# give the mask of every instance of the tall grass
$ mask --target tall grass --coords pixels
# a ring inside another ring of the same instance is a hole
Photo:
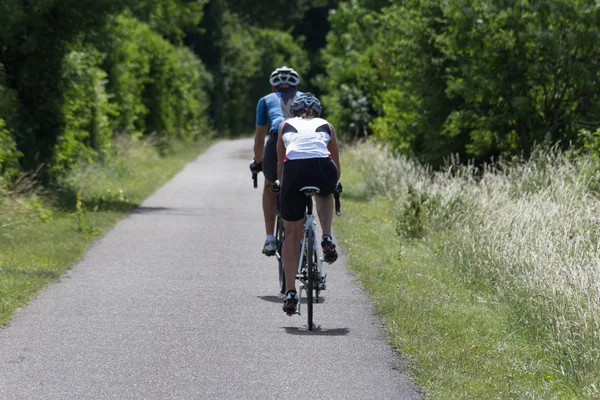
[[[393,156],[384,149],[365,143],[350,150],[369,178],[363,185],[366,193],[383,193],[394,199],[397,206],[397,231],[401,236],[422,238],[443,233],[443,252],[456,266],[456,271],[465,281],[492,293],[496,301],[510,304],[519,325],[542,344],[558,375],[572,384],[575,392],[591,397],[600,396],[600,246],[600,202],[598,195],[600,168],[598,161],[591,157],[571,157],[553,149],[537,151],[529,161],[502,162],[477,168],[451,161],[443,172],[435,172],[406,158]]]

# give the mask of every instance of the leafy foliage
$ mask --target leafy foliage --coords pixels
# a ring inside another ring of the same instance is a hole
[[[65,127],[65,120],[62,111],[64,97],[62,81],[63,77],[63,60],[70,51],[70,44],[75,43],[87,32],[93,32],[102,28],[108,16],[126,6],[125,2],[113,0],[83,1],[68,0],[64,1],[44,0],[27,1],[23,0],[11,1],[3,0],[0,4],[0,40],[3,45],[0,51],[0,61],[6,68],[8,87],[16,90],[19,107],[19,132],[15,133],[19,149],[24,156],[21,162],[25,169],[35,169],[39,164],[49,162],[53,157],[53,151]]]
[[[16,118],[15,111],[15,92],[4,87],[4,77],[2,65],[0,63],[0,191],[2,187],[4,179],[9,179],[17,174],[19,168],[18,159],[20,155],[16,148],[16,143],[7,124],[7,119],[12,122]]]
[[[143,133],[156,133],[165,136],[193,138],[208,128],[209,123],[205,112],[209,103],[207,93],[211,78],[201,61],[189,50],[175,46],[152,30],[148,24],[143,23],[128,15],[119,15],[110,22],[108,35],[100,41],[100,47],[107,55],[105,66],[109,76],[108,90],[118,110],[118,116],[114,121],[113,130],[138,136]]]
[[[207,87],[211,79],[200,60],[190,52],[173,45],[182,43],[185,33],[195,31],[203,15],[204,1],[171,0],[118,2],[114,0],[86,1],[21,0],[0,2],[0,63],[6,67],[6,90],[2,89],[2,117],[8,129],[3,128],[2,140],[16,142],[19,152],[10,149],[12,166],[19,157],[22,169],[29,170],[47,163],[46,178],[53,179],[80,162],[91,162],[109,151],[110,139],[114,132],[136,135],[153,132],[163,136],[193,138],[210,127],[207,115]],[[4,114],[6,102],[14,103],[9,120]],[[7,166],[8,158],[3,156],[2,164]],[[141,22],[132,16],[144,19],[147,23]],[[131,10],[121,14],[127,7]]]
[[[140,44],[145,42],[146,37],[153,34],[147,26],[126,15],[120,15],[110,19],[107,27],[107,31],[98,47],[106,56],[103,67],[107,72],[109,77],[107,89],[111,96],[111,102],[117,105],[118,115],[112,121],[112,129],[118,133],[125,133],[133,135],[139,135],[145,130],[145,117],[148,111],[142,100],[143,91],[150,72],[150,55]]]
[[[62,113],[64,117],[65,125],[62,133],[59,137],[53,153],[52,168],[54,176],[65,172],[77,162],[92,162],[96,156],[100,155],[109,150],[112,133],[109,122],[109,118],[114,112],[114,107],[109,104],[108,97],[105,91],[106,73],[99,68],[102,56],[96,49],[89,46],[72,50],[65,58],[63,66],[63,86],[64,100],[62,104]]]
[[[600,38],[600,11],[591,0],[545,2],[540,0],[521,2],[507,0],[499,2],[487,0],[442,2],[410,0],[387,6],[359,0],[341,4],[330,20],[332,26],[325,54],[328,78],[322,80],[334,119],[338,121],[342,132],[353,137],[362,134],[373,133],[403,153],[415,155],[427,162],[440,165],[444,157],[457,153],[482,160],[501,153],[529,155],[534,144],[547,141],[567,146],[576,140],[580,128],[598,128],[598,83],[600,67],[600,52],[595,44]]]
[[[245,24],[243,18],[229,9],[226,2],[214,0],[205,8],[206,18],[202,26],[206,34],[193,37],[190,41],[194,50],[206,63],[207,69],[214,75],[211,102],[211,111],[217,131],[225,135],[236,135],[253,131],[255,119],[255,106],[258,99],[271,91],[268,81],[269,74],[276,68],[285,64],[294,68],[303,76],[309,65],[305,52],[301,45],[301,41],[297,40],[289,33]]]
[[[136,18],[148,24],[153,31],[159,34],[174,44],[182,44],[184,38],[187,33],[196,32],[199,24],[203,17],[203,9],[209,0],[147,0],[131,2],[129,9]]]
[[[367,33],[371,32],[378,23],[376,14],[354,2],[343,4],[330,16],[331,30],[327,37],[327,44],[323,57],[326,67],[328,79],[321,80],[327,95],[323,96],[327,116],[341,133],[355,137],[367,136],[369,123],[373,117],[373,97],[382,83],[377,77],[377,69],[375,64],[371,47],[371,39]]]

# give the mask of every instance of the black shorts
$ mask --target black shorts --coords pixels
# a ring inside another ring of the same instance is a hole
[[[283,219],[289,221],[297,221],[304,218],[306,202],[304,194],[300,193],[300,189],[305,186],[314,186],[319,187],[320,191],[319,196],[328,196],[334,192],[337,184],[338,172],[336,165],[331,158],[315,158],[313,159],[289,160],[284,163],[283,170],[282,184],[280,192],[280,211]]]
[[[277,145],[276,147],[277,139],[277,132],[270,132],[267,139],[264,150],[262,163],[263,173],[266,179],[273,182],[277,179]]]

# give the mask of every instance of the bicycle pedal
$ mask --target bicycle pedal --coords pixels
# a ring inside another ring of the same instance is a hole
[[[328,275],[324,274],[319,280],[318,288],[321,290],[326,290],[326,276]]]

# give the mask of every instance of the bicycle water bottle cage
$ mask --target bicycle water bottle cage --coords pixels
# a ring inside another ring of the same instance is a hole
[[[308,196],[321,193],[320,192],[320,188],[319,188],[315,186],[305,186],[300,189],[300,192],[303,193]]]

